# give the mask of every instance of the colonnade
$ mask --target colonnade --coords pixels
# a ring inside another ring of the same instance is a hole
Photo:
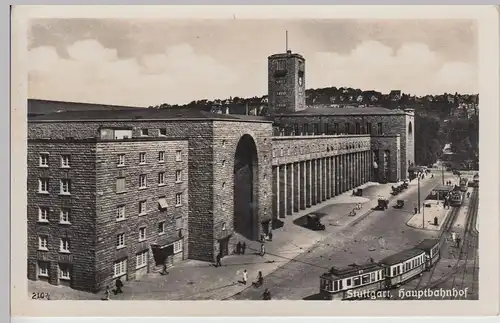
[[[278,165],[273,167],[273,213],[276,217],[281,218],[312,206],[336,196],[363,184],[370,180],[372,172],[371,151],[363,151],[334,156],[325,157]]]

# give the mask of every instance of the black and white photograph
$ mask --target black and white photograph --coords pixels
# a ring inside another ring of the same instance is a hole
[[[123,301],[225,301],[220,305],[232,307],[231,301],[305,301],[298,304],[441,300],[479,300],[482,291],[479,287],[479,206],[480,178],[479,159],[479,116],[484,107],[479,94],[479,25],[477,19],[438,19],[312,18],[276,19],[241,16],[237,12],[222,19],[142,17],[39,17],[28,19],[26,63],[27,78],[26,119],[26,257],[25,261],[26,298],[33,300],[93,300],[95,304]]]

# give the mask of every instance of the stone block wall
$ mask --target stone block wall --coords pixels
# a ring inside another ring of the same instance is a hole
[[[372,152],[375,151],[378,153],[378,158],[379,162],[377,171],[379,175],[379,179],[382,179],[386,176],[383,174],[384,166],[384,152],[389,150],[389,165],[387,165],[389,171],[389,175],[386,179],[390,182],[397,182],[407,177],[402,177],[401,169],[400,152],[401,141],[399,136],[391,136],[388,135],[384,136],[372,136],[371,141],[371,146]]]

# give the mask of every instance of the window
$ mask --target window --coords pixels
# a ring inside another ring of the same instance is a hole
[[[49,263],[41,261],[39,261],[38,264],[38,276],[47,277],[49,276]]]
[[[181,150],[177,150],[176,153],[176,161],[182,161],[182,152]]]
[[[141,164],[145,164],[146,162],[146,154],[145,152],[141,152],[140,154],[139,152],[139,163]]]
[[[145,199],[144,201],[140,201],[139,204],[139,215],[142,215],[147,213],[147,205]]]
[[[363,275],[362,278],[362,284],[366,284],[369,283],[370,277],[369,275]]]
[[[114,278],[125,275],[126,274],[127,266],[127,260],[126,258],[119,261],[116,261],[114,264]]]
[[[148,250],[141,252],[136,255],[136,269],[138,269],[146,266],[148,261]]]
[[[116,245],[117,243],[117,249],[120,248],[126,247],[125,246],[125,234],[123,233],[117,235],[117,240]]]
[[[159,130],[160,136],[166,136],[167,134],[167,132],[165,128],[163,128]]]
[[[121,220],[124,220],[126,215],[126,210],[125,205],[121,205],[117,207],[116,212],[116,219],[117,221]]]
[[[165,160],[165,153],[164,151],[160,151],[158,154],[158,161],[160,162],[164,162]]]
[[[69,239],[67,238],[61,238],[60,241],[60,252],[70,253],[70,246]]]
[[[338,290],[338,281],[334,281],[333,284],[334,282],[333,289],[334,292]]]
[[[140,176],[139,174],[139,188],[146,188],[147,186],[147,176],[145,174],[141,174]]]
[[[221,165],[222,163],[222,167],[225,167],[226,165],[226,161],[224,160],[223,159]]]
[[[346,281],[346,285],[349,286],[351,285],[351,279],[347,279]]]
[[[176,230],[179,230],[183,228],[183,224],[184,222],[182,217],[178,217],[177,219],[176,217]]]
[[[48,250],[48,236],[42,235],[41,234],[38,238],[39,242],[39,246],[38,249],[41,250]]]
[[[62,179],[60,182],[60,193],[63,194],[70,194],[71,185],[71,181],[68,179]]]
[[[163,172],[159,172],[158,177],[158,185],[163,185],[165,184],[164,179],[165,181],[165,173]]]
[[[39,193],[49,193],[49,179],[45,178],[41,178],[40,180],[39,178]]]
[[[116,193],[122,193],[126,191],[126,182],[124,177],[120,178],[117,178],[116,183]]]
[[[62,155],[61,158],[61,167],[64,168],[69,168],[70,166],[70,155]]]
[[[117,166],[124,166],[125,164],[125,154],[118,154],[118,157]]]
[[[358,276],[354,278],[353,281],[353,285],[356,286],[360,285],[361,283],[360,277]]]
[[[384,134],[383,133],[382,123],[378,123],[378,134],[380,135]]]
[[[371,134],[372,132],[372,127],[371,123],[366,123],[366,132],[367,134]]]
[[[43,207],[39,207],[38,212],[39,210],[38,215],[39,213],[38,220],[40,222],[49,222],[49,217],[48,219],[49,212],[49,208]]]
[[[284,60],[279,60],[277,61],[276,62],[276,70],[283,71],[286,69],[286,61]]]
[[[60,214],[60,223],[69,224],[70,222],[70,210],[68,209],[61,209]]]
[[[161,197],[159,197],[158,202],[158,206],[160,210],[166,210],[168,208],[168,204],[165,196]]]
[[[334,123],[334,133],[337,134],[339,133],[339,124],[338,123]]]
[[[408,128],[408,132],[411,136],[412,132],[412,124],[413,123],[409,122]]]
[[[163,221],[164,222],[160,222],[158,225],[158,234],[164,234],[165,232],[165,222]]]
[[[350,127],[350,123],[346,123],[345,126],[345,133],[348,134],[349,134],[351,130]]]
[[[141,136],[148,136],[149,131],[147,130],[149,129],[141,129]]]
[[[59,264],[59,278],[63,280],[69,280],[71,279],[70,274],[70,266],[66,264]]]
[[[225,189],[226,184],[224,181],[222,184],[222,189]]]
[[[146,228],[144,227],[140,228],[139,229],[139,241],[142,241],[146,239]]]
[[[356,134],[361,134],[361,127],[360,123],[356,123]]]
[[[179,253],[183,251],[183,241],[182,239],[177,241],[173,244],[174,253]]]
[[[225,147],[226,145],[226,140],[222,140],[222,147]]]
[[[39,166],[42,167],[48,167],[49,155],[48,153],[41,153],[39,157]]]
[[[176,170],[176,181],[177,183],[182,182],[182,170]]]
[[[182,193],[177,193],[176,196],[176,206],[181,206],[182,204]]]

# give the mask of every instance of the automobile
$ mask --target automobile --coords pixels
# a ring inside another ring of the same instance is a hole
[[[404,207],[404,200],[397,200],[396,205],[395,204],[394,208],[399,208],[399,209]]]
[[[325,230],[325,225],[321,223],[321,216],[322,214],[315,213],[311,213],[306,216],[307,220],[306,225],[307,228],[316,231],[321,231]]]

